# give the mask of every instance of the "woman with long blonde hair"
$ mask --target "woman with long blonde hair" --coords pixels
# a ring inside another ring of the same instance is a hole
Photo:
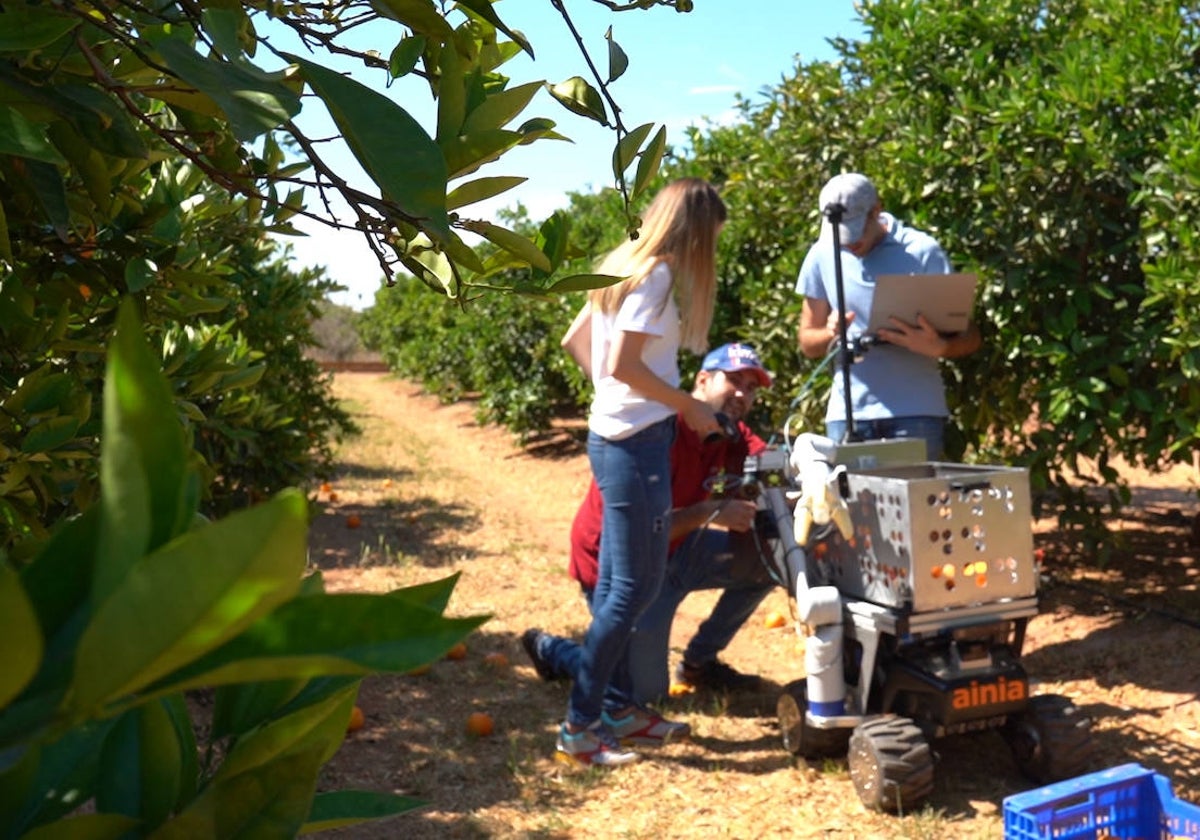
[[[625,241],[600,262],[597,272],[624,277],[619,283],[593,291],[562,343],[590,374],[595,390],[589,414],[588,459],[604,500],[599,560],[599,580],[591,598],[592,621],[585,637],[566,716],[558,735],[557,756],[577,763],[615,765],[637,760],[638,755],[623,748],[622,743],[655,744],[689,735],[688,725],[672,722],[634,703],[624,656],[637,619],[661,588],[668,553],[671,495],[669,454],[678,415],[703,438],[721,430],[712,408],[680,387],[679,348],[705,353],[716,294],[715,254],[717,236],[726,219],[726,208],[715,189],[702,179],[687,178],[668,184],[647,208],[638,238]]]

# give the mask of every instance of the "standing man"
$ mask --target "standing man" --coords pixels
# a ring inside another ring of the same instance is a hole
[[[743,422],[760,387],[770,387],[772,380],[751,346],[729,343],[708,353],[696,377],[692,394],[736,423],[739,436],[706,443],[680,417],[670,455],[673,505],[670,534],[671,544],[665,579],[660,593],[640,618],[629,643],[624,664],[629,670],[635,701],[643,705],[656,702],[668,694],[670,630],[676,610],[690,591],[724,589],[712,612],[688,644],[676,673],[677,683],[728,691],[758,687],[759,677],[743,674],[718,660],[717,656],[775,585],[762,562],[754,532],[756,503],[739,497],[736,486],[743,473],[746,455],[760,453],[766,446]],[[588,601],[597,582],[603,499],[593,481],[572,525],[569,573],[580,584]],[[523,633],[523,644],[538,673],[546,681],[571,676],[580,650],[576,642],[533,629]]]
[[[841,205],[839,232],[848,336],[854,336],[853,323],[868,324],[876,277],[884,274],[951,273],[950,262],[937,240],[884,212],[875,186],[863,174],[849,173],[835,176],[826,183],[819,196],[819,209],[823,218],[821,235],[804,258],[795,290],[804,296],[798,335],[801,351],[810,359],[824,356],[839,336],[835,260],[830,223],[825,214],[831,206]],[[966,356],[978,349],[982,340],[976,324],[952,336],[938,333],[922,315],[916,325],[892,318],[892,328],[880,330],[880,341],[851,366],[850,385],[854,427],[862,439],[923,438],[929,461],[942,457],[945,422],[948,412],[938,359]],[[836,375],[826,414],[826,435],[836,442],[844,441],[850,418],[846,417],[842,377]]]

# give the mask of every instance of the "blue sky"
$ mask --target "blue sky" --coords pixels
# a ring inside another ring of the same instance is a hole
[[[791,72],[797,61],[833,59],[829,37],[859,38],[863,32],[851,0],[696,0],[694,12],[682,15],[666,8],[615,13],[589,0],[567,0],[568,11],[601,72],[607,72],[605,32],[609,27],[629,58],[629,69],[611,88],[628,128],[647,122],[667,125],[669,143],[682,146],[687,126],[732,120],[736,94],[755,101],[759,92]],[[490,203],[464,208],[475,216],[487,218],[500,208],[522,202],[536,220],[565,204],[567,193],[590,191],[612,185],[611,152],[615,137],[611,131],[565,111],[545,93],[539,93],[519,119],[548,116],[573,143],[542,141],[515,150],[475,175],[517,175],[529,180]],[[515,83],[544,79],[555,82],[576,74],[591,79],[576,44],[560,15],[544,0],[518,0],[502,3],[497,9],[509,26],[522,31],[533,45],[537,59],[516,58],[504,67]],[[312,223],[298,223],[310,236],[291,239],[295,266],[322,265],[330,276],[348,290],[335,296],[335,302],[361,309],[371,305],[383,275],[361,236],[354,232],[334,232]],[[389,93],[419,121],[431,128],[433,108],[427,93],[418,86],[394,85]],[[329,121],[321,108],[309,104],[299,123],[313,135],[328,134]],[[343,176],[360,186],[368,185],[350,154],[343,153],[331,156]],[[374,46],[385,53],[393,41],[395,31],[389,29]],[[359,81],[377,86],[379,80],[354,72]]]

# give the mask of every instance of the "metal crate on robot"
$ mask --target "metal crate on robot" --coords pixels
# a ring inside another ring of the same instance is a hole
[[[848,471],[848,503],[853,529],[851,541],[838,540],[815,558],[820,574],[843,593],[881,605],[921,612],[1027,597],[1036,593],[1037,578],[1033,552],[1028,471],[1018,468],[934,462],[923,462]]]

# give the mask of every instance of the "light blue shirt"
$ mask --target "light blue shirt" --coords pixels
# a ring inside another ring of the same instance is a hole
[[[895,417],[928,416],[948,416],[943,383],[938,360],[885,344],[874,344],[866,351],[861,360],[851,365],[851,408],[855,420],[873,420]],[[879,215],[889,232],[862,260],[846,250],[841,252],[846,310],[856,315],[848,330],[851,340],[861,333],[870,320],[875,277],[886,274],[951,273],[950,263],[940,245],[929,235],[905,225],[887,213]],[[832,241],[826,224],[822,236],[809,250],[802,264],[795,290],[808,298],[827,301],[834,312],[839,311]],[[826,413],[826,421],[846,421],[842,372],[835,367],[834,383]]]

